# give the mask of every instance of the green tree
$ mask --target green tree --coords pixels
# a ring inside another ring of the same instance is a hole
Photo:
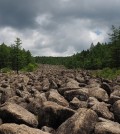
[[[18,73],[20,68],[20,64],[21,60],[20,62],[21,54],[20,56],[21,47],[21,43],[22,45],[20,38],[16,38],[15,43],[13,46],[13,50],[12,53],[13,51],[12,55],[13,53],[12,58],[14,66],[12,67],[17,71],[17,75]]]

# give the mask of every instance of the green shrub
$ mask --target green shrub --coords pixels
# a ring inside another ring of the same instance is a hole
[[[35,71],[38,67],[38,64],[34,63],[36,64],[29,63],[27,66],[22,69],[21,70],[21,71],[26,72],[31,72]]]
[[[93,73],[92,73],[94,76],[108,79],[112,79],[111,80],[116,78],[119,74],[120,76],[120,70],[115,68],[111,69],[112,68],[105,68],[102,70],[93,71]]]
[[[11,69],[6,67],[7,68],[2,68],[1,71],[2,73],[6,73],[11,72]]]

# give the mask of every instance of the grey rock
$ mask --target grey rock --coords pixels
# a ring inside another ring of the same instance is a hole
[[[57,104],[57,103],[52,102],[48,101],[46,102],[44,102],[42,108],[39,112],[38,118],[39,122],[39,127],[46,126],[54,128],[56,128],[60,125],[67,119],[72,116],[75,112],[74,110],[73,112],[73,110],[62,106]]]
[[[94,97],[98,99],[100,101],[102,101],[107,102],[109,99],[109,97],[106,91],[103,89],[99,87],[95,87],[93,88],[89,88],[89,95],[90,97]]]
[[[63,123],[57,130],[56,134],[89,134],[93,132],[94,128],[98,118],[97,114],[92,110],[83,108],[80,108],[76,114],[75,114]]]
[[[88,102],[86,101],[80,101],[78,98],[74,97],[72,101],[70,101],[69,105],[71,109],[78,110],[76,109],[83,108],[87,108],[88,104]]]
[[[100,122],[96,123],[95,128],[95,134],[120,134],[120,124],[119,123],[108,120],[103,120]]]
[[[7,123],[0,126],[0,134],[49,134],[51,133],[44,132],[38,129],[32,128],[25,125],[19,125],[11,123],[12,124],[8,123],[10,124]]]
[[[69,106],[69,104],[65,98],[59,94],[57,90],[50,90],[52,91],[48,92],[48,101],[52,101],[55,102],[60,105],[67,107]]]
[[[15,104],[8,102],[0,106],[0,117],[2,118],[4,122],[12,123],[25,124],[33,127],[37,127],[38,123],[38,122],[35,116],[31,113],[22,107],[16,104]]]

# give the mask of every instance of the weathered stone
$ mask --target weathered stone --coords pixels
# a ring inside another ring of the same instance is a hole
[[[47,101],[48,102],[44,102],[42,108],[39,112],[38,118],[39,120],[39,125],[40,127],[45,126],[56,128],[60,125],[67,119],[72,116],[75,112],[72,110],[68,108],[61,106],[56,103]]]
[[[104,82],[101,84],[101,88],[102,88],[106,91],[109,96],[110,96],[111,92],[112,92],[112,88],[108,83]]]
[[[111,93],[110,98],[110,103],[113,104],[117,101],[120,100],[120,90],[119,86],[118,89],[116,89]]]
[[[63,88],[59,88],[58,91],[61,95],[65,95],[63,94],[67,91],[80,89],[80,87],[78,88],[74,88],[62,87]]]
[[[31,94],[27,91],[22,91],[18,89],[16,89],[16,95],[23,98],[27,98],[31,96]]]
[[[26,86],[29,81],[29,77],[25,75],[22,75],[23,81]]]
[[[49,80],[46,78],[43,80],[42,87],[43,92],[44,91],[48,91],[50,86]]]
[[[38,129],[27,127],[29,126],[23,125],[19,125],[11,123],[11,124],[6,123],[6,124],[1,125],[0,128],[0,134],[49,134],[51,133],[44,132]]]
[[[67,84],[66,82],[66,87],[69,88],[79,88],[79,83],[73,79],[71,78],[69,78]]]
[[[85,83],[85,81],[84,77],[83,77],[79,75],[77,75],[75,79],[80,83]]]
[[[113,107],[113,112],[117,121],[119,121],[120,124],[120,100],[119,100],[114,103],[112,109]]]
[[[7,102],[0,106],[0,116],[3,120],[5,122],[10,123],[8,122],[12,123],[25,124],[33,127],[37,127],[38,123],[38,122],[35,116],[31,113],[22,107],[16,104],[11,103]]]
[[[99,117],[102,117],[108,119],[112,119],[113,121],[114,117],[113,113],[110,112],[106,104],[107,103],[102,102],[98,102],[94,104],[91,108],[93,110],[97,113]]]
[[[99,102],[95,97],[89,97],[88,100],[88,107],[90,108],[95,105],[95,104]]]
[[[3,123],[2,119],[0,117],[0,125],[4,124]]]
[[[50,83],[50,88],[53,89],[58,89],[58,87],[57,83],[53,80],[51,80]]]
[[[116,79],[117,83],[120,83],[120,76],[117,76],[117,81]]]
[[[9,86],[8,83],[2,83],[1,86],[3,88],[7,88]]]
[[[88,97],[88,89],[84,88],[75,90],[66,91],[64,94],[65,98],[69,101],[73,101],[71,100],[75,97],[82,101],[87,101]]]
[[[79,108],[87,108],[88,104],[87,105],[87,101],[80,101],[78,98],[74,97],[72,101],[71,100],[69,104],[70,108],[71,108],[75,110],[77,110]]]
[[[95,134],[120,134],[120,124],[119,123],[108,120],[104,120],[101,122],[96,123],[95,130]]]
[[[94,128],[95,125],[98,118],[97,114],[92,110],[83,108],[80,108],[76,114],[75,114],[63,123],[57,130],[56,134],[89,134],[93,132]]]
[[[0,101],[1,103],[2,104],[9,100],[9,98],[13,97],[15,95],[15,91],[9,87],[1,90],[0,89],[1,95]]]
[[[58,104],[66,107],[69,106],[69,102],[68,104],[67,100],[65,100],[65,98],[59,94],[57,90],[51,90],[48,94],[48,101],[52,101],[57,103]]]
[[[79,86],[80,87],[86,87],[88,85],[84,83],[80,83]]]
[[[51,133],[55,133],[55,130],[52,128],[45,126],[44,125],[41,129],[42,131]]]
[[[18,96],[14,96],[10,98],[7,102],[9,102],[17,104],[20,106],[21,106],[26,109],[27,105],[27,103],[25,99]]]
[[[88,85],[89,83],[88,87],[95,88],[96,87],[100,87],[100,85],[101,85],[99,80],[95,79],[89,79]]]
[[[98,87],[94,88],[96,87],[92,88],[89,88],[89,95],[90,97],[94,97],[98,99],[99,101],[103,101],[107,102],[109,99],[109,97],[107,93],[104,89]]]
[[[39,95],[34,98],[28,98],[29,104],[28,102],[27,109],[27,110],[36,115],[38,115],[39,111],[41,108],[44,101],[42,99],[40,95]]]

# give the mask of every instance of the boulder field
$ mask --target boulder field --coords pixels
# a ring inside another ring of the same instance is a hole
[[[0,72],[0,134],[120,134],[120,81],[116,79],[112,81],[101,78],[97,78],[93,77],[89,71],[75,70],[70,70],[66,69],[62,66],[40,65],[39,69],[34,72],[24,73],[20,72],[18,75],[14,72],[5,74]]]

